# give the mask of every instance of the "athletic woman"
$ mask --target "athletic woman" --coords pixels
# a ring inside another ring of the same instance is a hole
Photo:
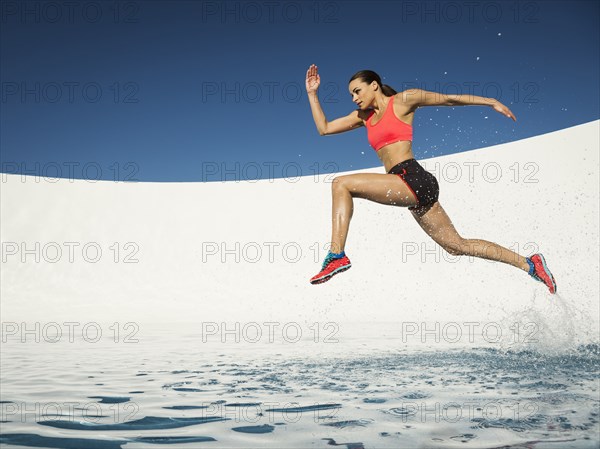
[[[468,95],[444,95],[419,89],[409,89],[399,93],[387,85],[383,85],[378,74],[369,70],[359,71],[349,80],[349,91],[358,108],[348,115],[328,122],[319,103],[317,92],[320,82],[317,67],[313,63],[306,72],[306,88],[313,117],[320,136],[350,131],[365,125],[369,142],[384,165],[387,174],[365,173],[339,176],[334,179],[332,185],[332,227],[331,248],[326,257],[319,273],[309,280],[313,285],[328,281],[333,276],[350,268],[351,263],[344,250],[350,222],[353,212],[353,198],[361,198],[383,204],[407,207],[421,228],[438,244],[451,255],[468,255],[509,264],[525,271],[536,280],[544,283],[552,293],[556,293],[556,283],[541,254],[525,257],[492,242],[478,239],[466,239],[459,235],[448,216],[438,201],[439,189],[437,179],[416,161],[412,152],[412,126],[415,110],[420,107],[435,106],[484,105],[516,121],[515,116],[507,107],[495,99]]]

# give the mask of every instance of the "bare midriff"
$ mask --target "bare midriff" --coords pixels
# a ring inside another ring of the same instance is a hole
[[[412,141],[398,141],[387,145],[381,148],[377,153],[378,156],[383,163],[386,171],[386,174],[394,166],[406,160],[414,158],[412,150]]]

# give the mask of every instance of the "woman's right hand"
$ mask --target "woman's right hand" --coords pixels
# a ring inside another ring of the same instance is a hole
[[[318,74],[316,65],[312,64],[307,71],[306,76],[306,87],[307,93],[316,93],[317,90],[320,84],[320,78]]]

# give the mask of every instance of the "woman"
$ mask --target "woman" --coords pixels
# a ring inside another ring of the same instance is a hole
[[[423,168],[414,158],[411,147],[414,112],[418,107],[433,106],[486,105],[516,121],[515,117],[507,107],[495,99],[463,95],[444,95],[419,89],[411,89],[398,93],[390,86],[382,85],[380,77],[374,71],[366,70],[357,72],[349,81],[349,90],[353,101],[359,108],[347,116],[328,122],[319,104],[317,93],[320,82],[317,67],[313,63],[306,72],[306,86],[313,117],[320,135],[328,135],[349,131],[365,125],[369,141],[383,163],[387,174],[364,173],[336,177],[332,184],[332,231],[331,248],[322,265],[322,270],[309,281],[313,284],[325,283],[333,276],[350,268],[351,264],[344,251],[349,225],[353,212],[353,197],[360,198],[388,205],[394,205],[408,208],[419,225],[433,240],[452,255],[469,255],[510,264],[527,272],[536,280],[545,283],[551,293],[556,293],[556,283],[541,254],[536,254],[527,258],[492,242],[476,239],[465,239],[459,235],[438,200],[439,186],[435,176]]]

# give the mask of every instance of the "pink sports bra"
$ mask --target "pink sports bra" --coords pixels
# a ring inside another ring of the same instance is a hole
[[[398,119],[393,110],[393,106],[394,96],[391,96],[386,109],[378,122],[373,125],[370,124],[375,111],[369,116],[366,122],[367,133],[369,142],[376,152],[384,146],[391,143],[404,140],[412,141],[413,131],[412,126]]]

